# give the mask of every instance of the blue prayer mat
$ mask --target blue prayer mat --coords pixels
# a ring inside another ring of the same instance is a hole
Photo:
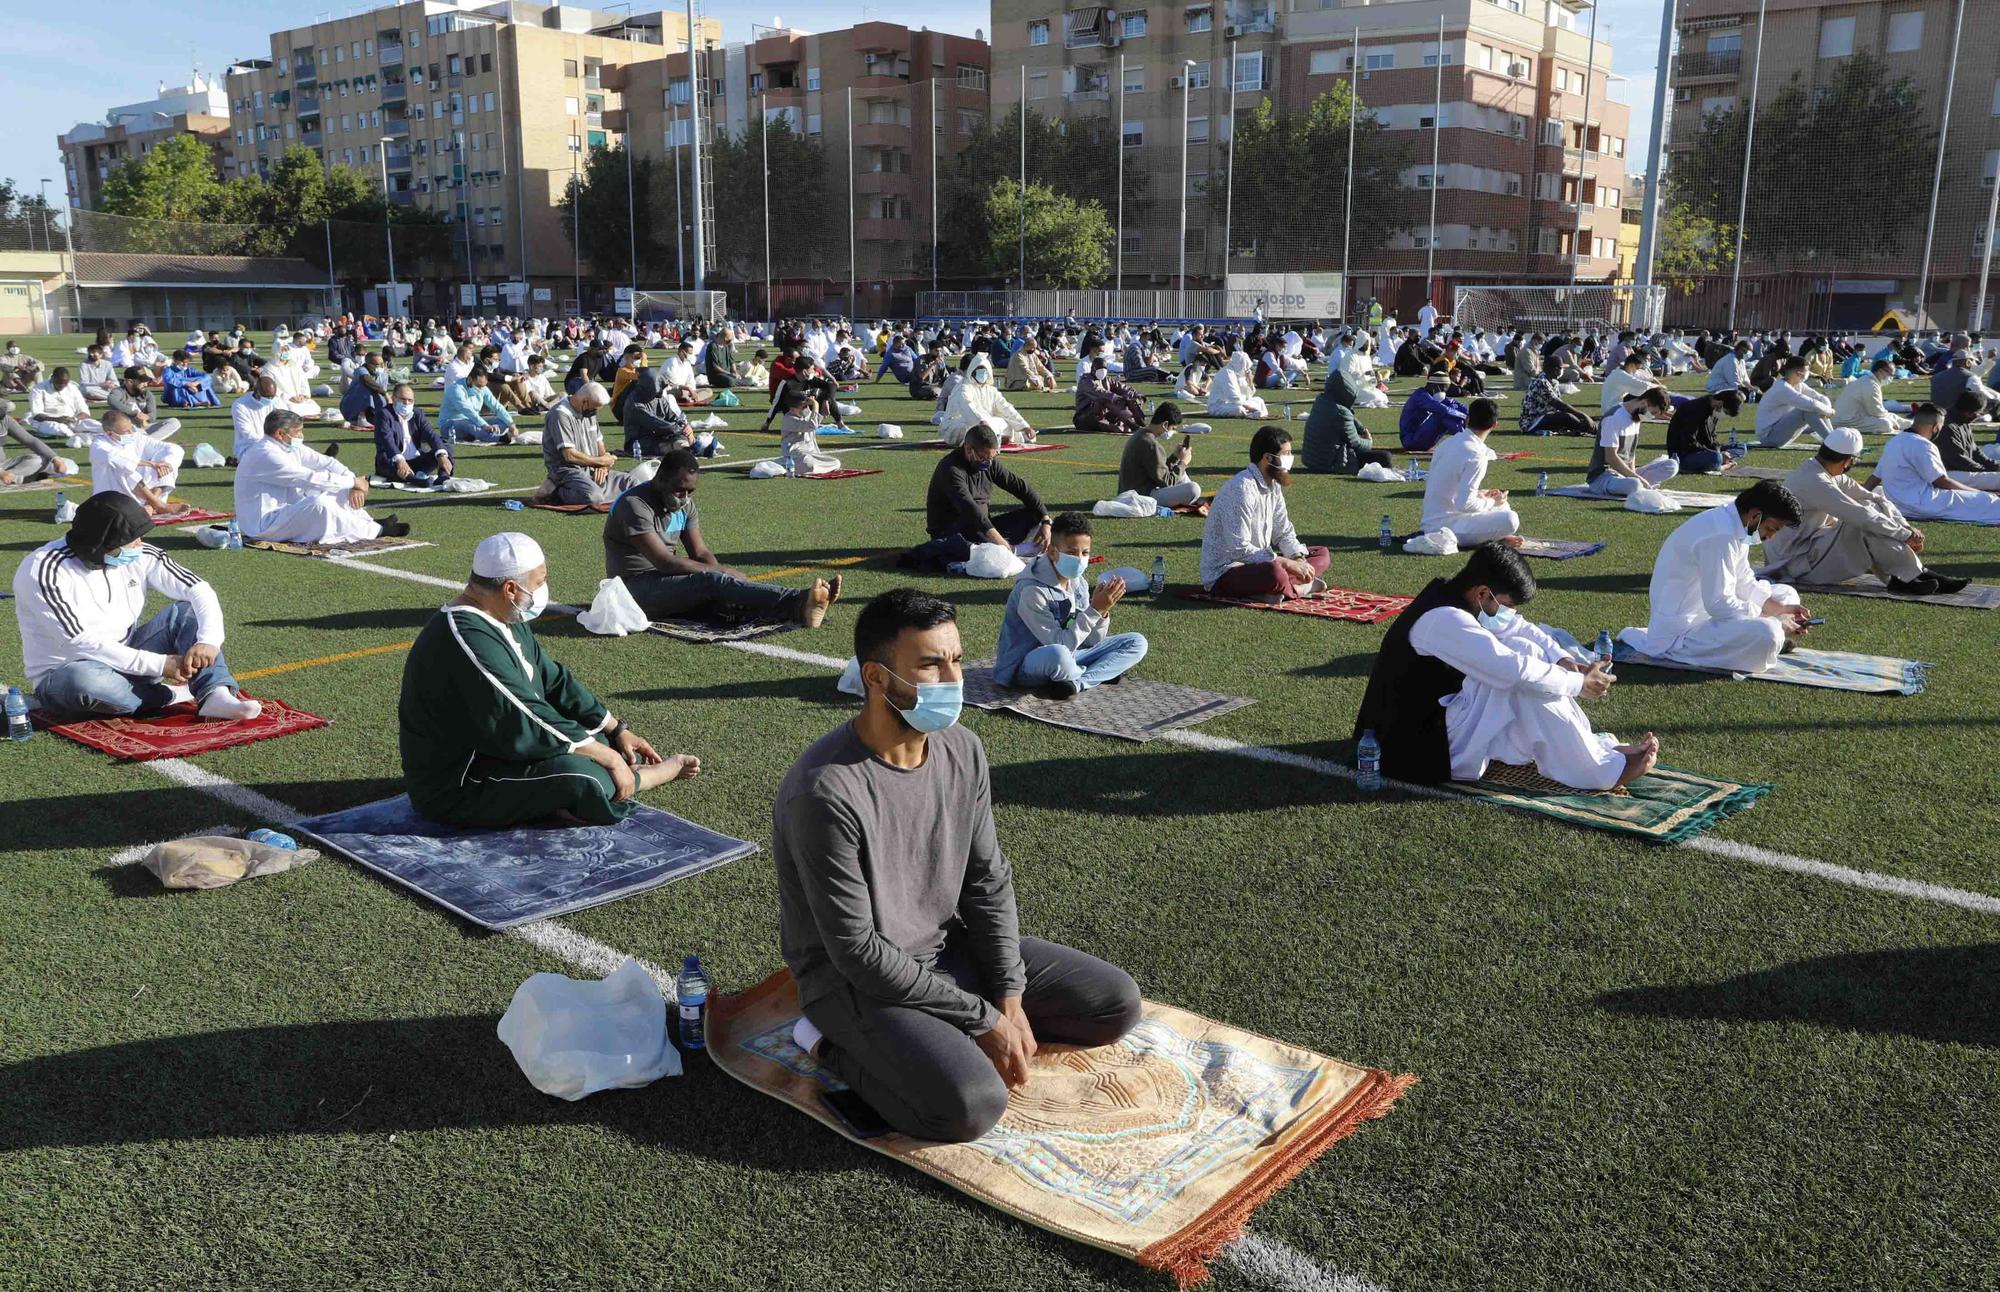
[[[599,905],[684,878],[758,852],[758,845],[714,832],[647,805],[614,826],[565,825],[551,821],[494,832],[443,825],[417,815],[406,795],[298,821],[295,830],[484,928],[498,930]]]

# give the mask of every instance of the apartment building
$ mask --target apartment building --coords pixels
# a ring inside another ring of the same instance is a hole
[[[70,206],[94,210],[100,204],[104,183],[118,164],[146,156],[157,143],[180,134],[193,134],[209,143],[219,175],[223,173],[230,131],[228,94],[219,80],[196,71],[185,86],[168,87],[162,83],[154,99],[111,107],[101,121],[81,123],[59,136],[58,144],[63,157],[68,199]]]
[[[1856,122],[1854,134],[1825,140],[1824,154],[1797,160],[1804,166],[1848,166],[1874,171],[1867,141],[1881,131],[1934,135],[1940,125],[1951,62],[1956,0],[1768,0],[1757,81],[1761,107],[1796,81],[1811,92],[1828,83],[1852,55],[1866,53],[1881,61],[1891,79],[1907,78],[1917,94],[1909,121]],[[1987,238],[1987,218],[2000,157],[2000,40],[1994,40],[1994,9],[1975,0],[1966,9],[1944,160],[1946,180],[1933,245],[1929,314],[1945,323],[1963,323],[1970,315]],[[1746,250],[1740,319],[1748,325],[1870,327],[1888,308],[1914,308],[1921,271],[1923,232],[1919,219],[1893,251],[1858,250],[1842,264],[1774,262],[1752,246]],[[1668,151],[1669,168],[1697,139],[1704,115],[1746,108],[1759,51],[1758,4],[1751,0],[1680,0]],[[1752,179],[1751,202],[1782,201],[1783,189]],[[1883,182],[1930,189],[1927,172],[1879,178]]]
[[[1259,263],[1243,255],[1226,267],[1221,245],[1232,112],[1245,114],[1266,98],[1282,111],[1302,111],[1321,93],[1351,76],[1358,28],[1360,98],[1412,158],[1399,192],[1357,194],[1356,216],[1397,225],[1386,247],[1357,256],[1349,299],[1374,295],[1407,312],[1428,296],[1448,304],[1455,283],[1566,280],[1578,245],[1580,279],[1603,282],[1615,272],[1629,110],[1609,96],[1611,45],[1587,38],[1588,0],[1349,0],[1287,9],[1273,0],[1190,0],[1163,6],[1050,10],[1027,0],[995,0],[993,111],[1010,111],[1025,78],[1030,109],[1115,130],[1122,86],[1124,142],[1150,179],[1150,216],[1124,232],[1126,286],[1167,285],[1176,269],[1183,111],[1189,160],[1186,250],[1190,278],[1219,284],[1226,272],[1339,269],[1339,213],[1300,209],[1301,228],[1323,223],[1327,250],[1307,265]],[[1436,282],[1422,280],[1427,261],[1435,265]],[[1431,189],[1436,188],[1436,226],[1430,224]],[[1430,165],[1435,130],[1439,165]],[[1442,63],[1442,115],[1436,110]]]
[[[686,50],[613,73],[627,108],[619,123],[630,128],[635,156],[682,161],[694,131],[696,88],[704,95],[709,137],[742,137],[762,113],[767,121],[783,117],[794,133],[822,141],[828,165],[827,188],[837,198],[853,193],[857,312],[864,315],[908,307],[916,285],[929,286],[930,200],[934,164],[947,169],[987,119],[989,60],[985,41],[884,22],[869,22],[833,32],[759,28],[754,40],[704,49],[694,56],[701,75],[691,82]],[[783,254],[774,255],[774,277],[843,281],[849,260],[844,253],[807,266],[793,263]],[[849,232],[837,209],[828,213],[829,230],[837,236]]]
[[[574,296],[576,266],[556,208],[584,149],[610,139],[604,116],[623,105],[605,77],[626,65],[655,61],[688,38],[685,16],[678,12],[614,13],[571,6],[465,0],[414,0],[271,35],[269,57],[240,63],[229,75],[230,159],[236,173],[261,173],[288,147],[304,144],[331,165],[353,166],[384,176],[390,201],[434,210],[452,222],[452,263],[399,268],[400,275],[456,281],[463,306],[470,287],[480,305],[553,307]],[[719,42],[720,23],[706,19],[698,38]]]

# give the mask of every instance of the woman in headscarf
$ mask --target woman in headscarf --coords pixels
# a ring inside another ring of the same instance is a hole
[[[966,433],[973,425],[997,420],[1002,428],[999,432],[1004,443],[1017,444],[1033,443],[1035,430],[998,389],[990,357],[982,352],[969,352],[969,360],[961,380],[953,390],[940,421],[940,435],[948,445],[956,446],[963,442]]]
[[[1383,409],[1391,406],[1388,394],[1378,375],[1374,357],[1376,342],[1372,335],[1364,330],[1356,333],[1352,345],[1340,352],[1340,366],[1347,374],[1356,392],[1354,407],[1362,409]]]
[[[1213,381],[1208,398],[1207,413],[1213,417],[1267,418],[1269,414],[1265,401],[1255,393],[1252,362],[1248,354],[1239,348],[1233,352]]]
[[[1391,454],[1375,448],[1369,433],[1360,423],[1353,412],[1360,392],[1347,365],[1333,366],[1322,391],[1316,396],[1304,428],[1302,449],[1303,467],[1308,472],[1354,475],[1364,463],[1373,462],[1385,466],[1391,465]]]

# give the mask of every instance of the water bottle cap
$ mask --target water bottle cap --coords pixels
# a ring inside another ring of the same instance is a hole
[[[683,966],[685,970],[699,971],[701,967],[698,956],[693,954],[684,955]]]

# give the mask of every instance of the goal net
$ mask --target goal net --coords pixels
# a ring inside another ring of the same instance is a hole
[[[634,320],[641,322],[701,321],[713,324],[726,321],[726,294],[718,291],[664,291],[642,290],[633,294],[631,314]]]
[[[1563,286],[1538,285],[1461,287],[1455,292],[1453,323],[1460,327],[1494,330],[1575,331],[1657,330],[1662,326],[1666,293],[1664,285],[1641,288],[1628,284]]]

